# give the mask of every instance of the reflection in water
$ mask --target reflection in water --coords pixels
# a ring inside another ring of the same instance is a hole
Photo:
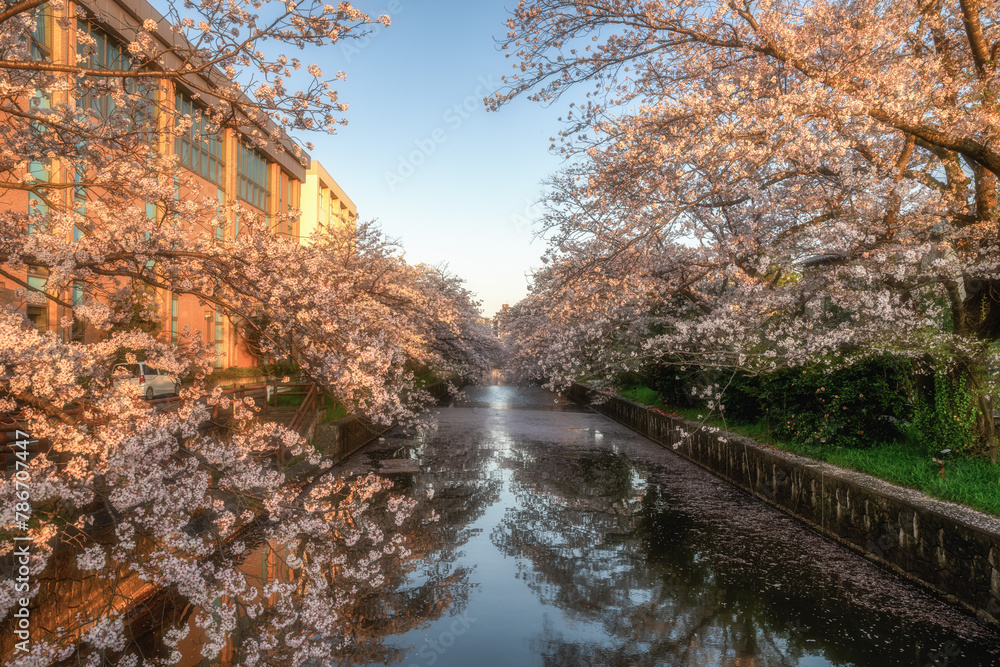
[[[600,415],[576,407],[541,389],[494,386],[467,391],[467,399],[434,415],[437,427],[426,434],[397,434],[371,445],[334,472],[347,477],[380,470],[382,459],[411,459],[420,471],[390,473],[394,491],[426,500],[419,511],[441,515],[437,523],[424,516],[403,526],[410,554],[392,560],[383,585],[365,592],[337,618],[350,642],[339,649],[337,664],[427,666],[591,665],[752,666],[803,665],[1000,665],[997,633],[705,472]],[[242,565],[261,587],[276,580],[298,585],[286,551],[273,544],[258,544]],[[239,664],[256,637],[254,620],[243,614],[237,638],[215,664]],[[199,637],[189,636],[179,646],[186,667],[201,665]],[[144,654],[167,653],[159,635]],[[281,654],[270,654],[266,664],[277,667],[288,663]],[[264,607],[263,616],[282,614],[281,608]],[[173,619],[191,611],[178,608],[165,615]]]
[[[385,644],[382,638],[436,619],[449,610],[462,608],[466,602],[469,590],[468,573],[463,569],[444,565],[431,575],[416,583],[407,580],[414,567],[414,562],[428,554],[415,552],[410,558],[398,560],[386,575],[387,584],[383,589],[369,591],[354,604],[339,611],[337,621],[351,641],[340,649],[338,656],[341,664],[368,664],[376,662],[394,662],[400,659],[400,649]],[[258,636],[257,627],[265,627],[282,614],[272,597],[261,614],[252,619],[243,614],[241,625],[218,658],[211,661],[199,658],[205,638],[194,633],[178,646],[183,656],[179,666],[241,665],[246,657],[246,643]],[[296,573],[287,564],[287,550],[266,544],[246,561],[244,568],[259,591],[273,582],[296,584]],[[271,650],[266,663],[275,667],[292,664],[290,655]]]
[[[380,586],[371,588],[354,604],[338,611],[339,633],[351,639],[338,650],[338,665],[390,664],[401,662],[406,650],[385,640],[446,617],[462,613],[475,586],[469,581],[470,566],[460,562],[456,551],[474,532],[467,527],[484,513],[486,506],[498,501],[497,484],[489,482],[452,484],[449,480],[466,471],[478,470],[483,464],[484,451],[466,449],[441,461],[440,475],[433,481],[410,473],[384,475],[394,482],[392,492],[418,498],[433,496],[432,506],[441,519],[434,521],[409,521],[401,526],[379,525],[388,534],[401,534],[410,553],[404,558],[394,558],[383,572],[386,581]],[[242,664],[245,644],[256,636],[255,627],[282,610],[269,608],[253,621],[246,615],[236,635],[217,660],[199,660],[202,636],[192,636],[178,646],[185,658],[179,663],[183,667]],[[275,581],[296,584],[296,572],[287,565],[287,550],[267,543],[257,550],[245,562],[242,570],[253,577],[258,591]],[[379,460],[389,458],[426,459],[425,465],[435,460],[427,450],[425,437],[417,436],[397,445],[388,445],[370,456],[370,463],[359,472],[377,469]],[[271,652],[267,664],[274,667],[289,664],[288,657]],[[348,554],[348,563],[364,554]]]
[[[476,519],[458,560],[472,570],[471,581],[479,584],[461,614],[478,620],[463,636],[449,637],[449,624],[460,612],[393,640],[406,651],[406,665],[935,665],[946,655],[952,664],[984,665],[1000,663],[997,634],[968,616],[825,539],[724,482],[597,414],[549,408],[560,399],[537,388],[492,387],[471,391],[468,401],[439,415],[437,433],[421,443],[422,471],[415,477],[436,485],[447,481],[452,494],[473,493],[489,483],[492,506]]]

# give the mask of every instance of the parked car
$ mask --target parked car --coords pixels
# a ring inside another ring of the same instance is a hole
[[[143,362],[132,364],[117,364],[114,368],[115,385],[118,386],[122,383],[128,383],[137,386],[144,397],[148,400],[156,397],[174,395],[178,394],[181,388],[181,383],[177,378],[166,373],[150,367]]]

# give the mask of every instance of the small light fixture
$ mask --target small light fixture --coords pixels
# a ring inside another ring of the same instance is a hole
[[[946,460],[950,457],[952,453],[952,449],[945,449],[938,452],[936,456],[932,458],[933,462],[934,462],[940,465],[940,475],[943,480],[945,477],[945,464]]]

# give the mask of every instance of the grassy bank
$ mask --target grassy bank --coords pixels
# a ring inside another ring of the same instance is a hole
[[[859,471],[899,485],[919,490],[934,498],[960,503],[984,512],[1000,516],[1000,466],[993,466],[988,461],[966,458],[950,460],[946,464],[944,480],[940,476],[940,467],[931,460],[933,456],[910,434],[898,441],[874,443],[871,447],[862,449],[807,444],[785,441],[775,437],[766,423],[742,424],[727,423],[716,417],[707,415],[707,410],[703,408],[682,407],[665,403],[661,394],[646,386],[640,385],[619,391],[620,396],[683,418],[722,428],[771,446],[848,469]]]
[[[348,416],[348,411],[344,406],[327,398],[326,405],[326,414],[323,420],[328,422],[338,420]],[[277,405],[287,407],[297,407],[301,405],[305,397],[304,395],[288,395],[279,393],[277,397]]]

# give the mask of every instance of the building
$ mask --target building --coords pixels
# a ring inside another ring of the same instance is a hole
[[[293,141],[283,135],[277,142],[255,147],[242,132],[230,129],[204,140],[205,121],[198,114],[208,101],[206,80],[196,81],[193,75],[186,80],[199,86],[200,93],[182,81],[162,80],[155,92],[158,117],[149,125],[163,128],[176,117],[191,116],[192,126],[184,136],[173,137],[164,132],[151,133],[150,140],[158,142],[161,154],[175,155],[194,180],[191,188],[178,187],[177,197],[215,197],[221,208],[237,201],[260,212],[277,232],[295,239],[307,239],[318,226],[339,222],[354,224],[358,212],[355,205],[318,161],[308,168],[295,157]],[[160,29],[148,32],[165,48],[181,37],[171,32],[168,22],[145,0],[96,0],[84,3],[68,2],[59,8],[49,8],[34,30],[34,55],[57,65],[77,65],[77,58],[85,55],[76,35],[80,30],[95,41],[97,53],[86,55],[86,64],[102,69],[128,69],[128,45],[151,19]],[[159,291],[156,298],[164,326],[161,336],[177,344],[186,327],[203,335],[216,346],[216,368],[253,365],[253,358],[240,342],[235,323],[213,307],[200,303],[196,296]],[[36,327],[56,332],[66,340],[93,340],[102,334],[72,318],[72,308],[49,302],[45,304],[17,304]],[[0,205],[8,210],[30,211],[39,209],[38,199],[23,191],[11,190],[0,195]],[[37,179],[54,183],[73,183],[74,175],[66,166],[47,170],[33,163],[29,169]],[[31,289],[45,290],[47,278],[44,271],[28,269],[8,272]],[[68,188],[55,195],[64,198],[58,205],[79,210],[88,204],[75,188]],[[76,104],[94,109],[109,104],[108,95],[91,99],[75,99]],[[16,286],[0,283],[0,302],[13,303]],[[156,204],[137,202],[150,217],[157,215]],[[76,303],[84,296],[75,289],[62,301]],[[75,102],[68,92],[52,102]],[[238,235],[238,228],[214,233]],[[87,18],[78,18],[77,9],[84,8]],[[209,226],[191,233],[213,233]],[[294,215],[302,208],[303,216]]]
[[[500,338],[505,332],[505,324],[509,311],[509,304],[502,304],[501,310],[496,313],[492,319],[492,328],[494,336]]]
[[[299,237],[301,242],[307,243],[313,234],[321,229],[331,227],[356,227],[357,217],[357,207],[319,161],[312,160],[302,187],[301,204],[301,215],[299,223]]]

